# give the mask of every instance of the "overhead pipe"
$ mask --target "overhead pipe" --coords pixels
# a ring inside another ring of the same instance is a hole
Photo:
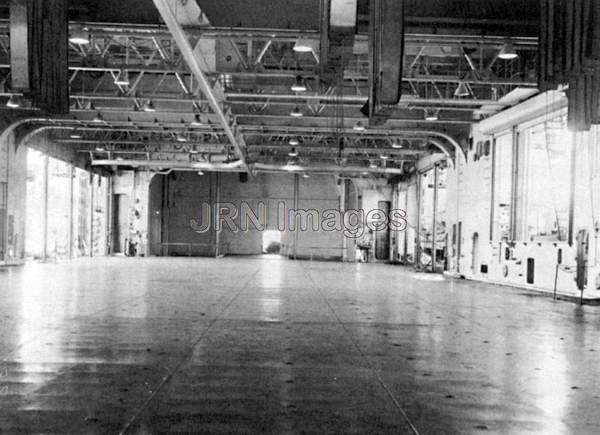
[[[90,162],[92,166],[126,166],[152,168],[170,168],[174,170],[194,170],[207,171],[230,172],[246,172],[246,167],[241,160],[229,163],[212,163],[179,161],[149,160],[129,160],[107,159],[94,159]]]
[[[224,107],[225,97],[213,89],[209,81],[205,75],[195,52],[190,43],[189,39],[174,13],[172,7],[175,2],[172,0],[153,0],[155,5],[170,31],[187,64],[198,81],[201,90],[208,100],[211,107],[218,119],[242,163],[242,166],[247,167],[245,160],[245,141],[242,134],[238,130],[237,124],[234,118],[225,112]]]
[[[368,96],[350,95],[332,95],[304,93],[300,94],[262,94],[230,92],[226,94],[228,101],[235,102],[236,99],[240,100],[244,99],[262,101],[279,101],[283,100],[293,102],[317,101],[359,105],[367,102]],[[430,104],[465,106],[486,106],[505,107],[506,105],[501,103],[496,100],[470,99],[438,98],[422,98],[405,95],[400,98],[400,107],[404,104],[416,104],[425,106]]]
[[[460,119],[448,119],[428,120],[421,118],[389,118],[388,121],[392,123],[407,123],[448,124],[467,125],[471,125],[475,122],[474,120]],[[251,119],[249,120],[257,119],[280,120],[288,120],[288,115],[264,115],[240,114],[235,116],[240,120]],[[329,118],[327,118],[316,116],[303,116],[298,118],[301,123],[302,119],[306,122],[313,121],[313,122],[328,121]],[[345,116],[344,121],[353,123],[362,122],[363,118],[358,116],[350,117],[352,116]],[[359,130],[360,133],[365,130]],[[278,128],[282,126],[274,126]],[[242,122],[242,128],[244,125]]]
[[[455,156],[461,155],[464,162],[466,162],[466,152],[454,138],[447,134],[439,131],[417,130],[407,130],[400,133],[407,135],[417,135],[422,136],[434,145],[438,147],[451,161],[451,156],[447,149],[438,141],[431,140],[437,137],[444,140],[450,144],[456,151]],[[223,171],[244,172],[243,167],[243,162],[237,161],[233,163],[221,164],[210,163],[205,166],[201,163],[195,163],[194,167],[186,162],[177,162],[177,167],[190,170],[194,169]],[[54,123],[55,120],[47,118],[28,118],[14,122],[0,134],[0,140],[4,140],[20,126],[30,123]],[[335,171],[346,172],[363,171],[387,174],[394,174],[398,175],[398,170],[391,168],[364,168],[358,167],[346,168],[339,166],[328,166],[327,172]],[[34,135],[44,130],[61,129],[68,129],[74,127],[54,124],[41,126],[29,133],[23,138],[28,140]],[[169,165],[174,166],[168,162],[158,161],[149,164],[149,161],[140,160],[130,162],[137,162],[137,166],[148,167],[163,167]],[[96,160],[91,163],[96,166],[105,165],[122,165],[124,161],[118,160]],[[304,168],[305,171],[317,172],[321,169],[317,165],[312,169],[308,168]],[[277,167],[283,171],[289,171],[289,168]],[[22,140],[14,145],[17,147],[25,141]],[[266,165],[261,169],[273,169]],[[384,132],[389,137],[394,135]],[[72,124],[73,120],[67,120],[68,122]]]
[[[351,128],[345,128],[341,133],[367,139],[380,138],[408,137],[415,136],[414,139],[421,137],[426,138],[437,137],[446,141],[452,145],[456,151],[460,151],[466,157],[462,148],[453,137],[441,131],[414,129],[405,129],[396,131],[392,131],[384,129],[370,129],[368,133],[364,134],[358,134]],[[38,128],[59,129],[77,128],[84,131],[91,131],[104,130],[98,127],[90,127],[82,126],[82,120],[66,118],[48,118],[41,117],[37,118],[26,118],[17,121],[10,125],[0,134],[0,140],[20,126],[28,124],[45,124]],[[283,129],[278,126],[272,126],[272,129],[277,131],[270,132],[263,130],[268,126],[246,125],[244,128],[248,134],[259,135],[264,135],[317,134],[335,133],[330,128],[324,127],[286,127]],[[110,128],[113,121],[108,120],[105,125],[107,131],[132,131],[150,133],[150,130],[140,130],[135,128],[121,129]],[[144,124],[150,126],[155,126],[156,122],[136,122],[136,124]],[[206,133],[220,133],[213,130],[215,126],[209,126],[213,129],[206,131]],[[180,123],[174,123],[172,128],[181,127]],[[154,132],[161,133],[166,131],[158,129]],[[123,121],[122,124],[127,126],[131,123]],[[200,133],[203,132],[195,129],[192,131]]]
[[[250,165],[251,169],[260,172],[266,172],[273,171],[277,172],[294,173],[361,173],[366,172],[371,173],[391,175],[400,175],[404,173],[403,169],[399,168],[373,168],[358,166],[326,165],[312,165],[308,166],[292,165],[280,165],[255,163]]]
[[[314,102],[350,105],[358,107],[362,107],[368,98],[361,96],[345,95],[337,97],[333,95],[311,93],[293,94],[264,94],[228,92],[224,94],[228,103],[233,104],[245,104],[249,105],[258,103],[283,104],[295,104],[309,102]],[[478,108],[482,106],[487,106],[500,109],[509,106],[496,100],[489,100],[469,98],[456,99],[450,98],[423,98],[408,96],[402,96],[397,108],[403,108],[407,106],[418,107],[429,107],[433,105],[446,110],[461,110],[458,108]],[[106,94],[71,94],[70,99],[76,101],[82,99],[100,101],[117,101],[125,103],[134,101],[135,97]],[[192,97],[164,97],[159,96],[150,98],[156,102],[190,104],[197,103],[209,103],[207,99]],[[23,96],[22,92],[1,92],[0,97]],[[175,111],[163,111],[163,113],[180,114],[189,114],[189,111]],[[118,107],[108,107],[100,109],[107,112],[119,110]],[[87,109],[75,109],[71,112],[84,111]],[[521,83],[522,87],[533,83]],[[126,112],[139,113],[133,110],[126,110]],[[460,79],[452,79],[451,82],[458,82]],[[484,84],[493,84],[490,82],[480,82]],[[464,83],[480,83],[468,81]],[[407,79],[409,81],[420,79]],[[509,84],[503,82],[498,84]]]
[[[127,166],[143,168],[163,168],[168,167],[173,171],[239,172],[244,172],[245,170],[241,161],[237,161],[232,163],[208,163],[176,162],[137,160],[96,159],[92,161],[92,166]],[[399,168],[372,168],[357,166],[325,165],[304,166],[296,165],[277,165],[273,164],[251,163],[248,168],[254,173],[261,172],[296,173],[369,173],[385,175],[400,175],[404,173],[403,169]]]
[[[63,127],[76,128],[82,131],[97,131],[151,133],[169,133],[164,128],[175,130],[188,129],[179,122],[159,122],[158,124],[154,121],[124,121],[106,120],[101,124],[93,125],[91,118],[87,120],[65,117],[55,118],[25,118],[8,127],[5,132],[11,131],[21,125],[31,123],[56,128]],[[261,136],[301,135],[332,134],[336,133],[329,127],[321,126],[273,126],[249,124],[242,127],[246,134]],[[379,128],[372,128],[364,133],[358,133],[349,127],[342,129],[338,132],[353,137],[365,139],[410,138],[416,139],[422,137],[440,135],[443,139],[444,133],[433,131],[413,129],[391,130]],[[205,126],[194,128],[188,131],[199,134],[222,134],[217,125],[209,124]]]

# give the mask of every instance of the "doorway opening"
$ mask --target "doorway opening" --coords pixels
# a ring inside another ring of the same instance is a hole
[[[112,225],[112,254],[124,254],[128,253],[127,250],[128,223],[128,209],[127,204],[129,203],[129,199],[128,195],[122,194],[113,194]]]
[[[419,194],[420,203],[419,230],[420,228],[419,240],[421,248],[421,254],[419,259],[421,268],[436,272],[445,271],[447,260],[448,241],[446,224],[447,220],[447,171],[446,162],[442,162],[422,174],[420,196]]]
[[[478,233],[474,233],[473,235],[472,242],[472,262],[471,267],[472,271],[474,274],[478,273],[479,255],[479,237]]]
[[[266,255],[280,255],[282,246],[281,247],[281,243],[282,235],[280,231],[270,230],[262,232],[262,253]]]

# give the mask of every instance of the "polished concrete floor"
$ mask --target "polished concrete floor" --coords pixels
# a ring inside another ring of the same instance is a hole
[[[237,433],[461,433],[600,433],[600,307],[583,307],[536,296],[514,289],[450,281],[388,265],[295,262],[264,257],[211,259],[107,258],[56,264],[34,264],[0,271],[0,433]]]

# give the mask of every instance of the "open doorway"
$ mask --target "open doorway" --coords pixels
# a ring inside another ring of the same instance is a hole
[[[447,204],[447,169],[444,162],[436,165],[432,168],[422,174],[421,184],[419,216],[420,233],[419,238],[421,248],[420,265],[423,268],[435,272],[439,272],[445,269],[447,252],[447,230],[446,226]]]
[[[472,271],[474,274],[478,273],[479,255],[479,237],[478,233],[474,233],[472,239],[472,262],[471,267]]]
[[[128,195],[120,194],[113,194],[112,237],[112,252],[115,254],[125,254],[127,250],[126,248],[128,231],[128,209],[127,204],[129,203],[129,199]]]
[[[266,255],[280,255],[281,251],[281,231],[268,230],[263,232],[262,243],[262,253]]]

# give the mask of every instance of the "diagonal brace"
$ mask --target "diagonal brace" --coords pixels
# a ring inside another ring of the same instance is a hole
[[[208,101],[213,111],[219,120],[229,140],[242,164],[242,168],[248,170],[246,159],[246,147],[245,140],[230,109],[225,111],[223,106],[226,99],[225,94],[217,87],[213,88],[201,68],[200,63],[182,26],[177,20],[174,9],[178,0],[153,0],[156,7],[161,15],[179,48],[188,66],[198,81],[201,89]]]

